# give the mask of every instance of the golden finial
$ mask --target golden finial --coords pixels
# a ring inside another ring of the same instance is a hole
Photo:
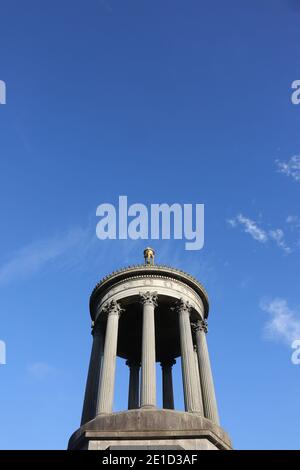
[[[151,247],[147,247],[144,251],[144,257],[146,266],[147,265],[154,265],[154,261],[155,251]]]

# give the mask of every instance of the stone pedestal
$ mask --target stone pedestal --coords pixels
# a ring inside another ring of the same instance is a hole
[[[127,447],[138,447],[149,446],[153,449],[159,450],[162,446],[176,446],[186,450],[214,450],[219,449],[226,450],[231,449],[231,442],[225,431],[211,421],[193,413],[180,412],[172,410],[141,409],[98,416],[93,420],[78,429],[71,437],[69,443],[69,449],[79,449],[102,450],[110,449],[115,445],[120,450]]]

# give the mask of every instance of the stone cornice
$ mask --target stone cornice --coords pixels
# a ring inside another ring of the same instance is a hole
[[[105,277],[97,284],[92,292],[90,299],[90,308],[91,312],[94,310],[96,301],[106,290],[122,280],[129,280],[133,278],[137,278],[144,277],[144,278],[159,277],[171,280],[177,280],[182,282],[194,290],[199,295],[203,302],[205,311],[205,317],[208,317],[209,305],[208,296],[206,290],[198,280],[189,274],[178,269],[163,265],[136,265],[134,266],[130,266],[116,271]]]

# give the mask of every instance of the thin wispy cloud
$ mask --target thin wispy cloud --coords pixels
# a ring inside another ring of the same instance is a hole
[[[290,228],[293,230],[293,229],[300,228],[300,217],[296,215],[289,215],[286,219],[286,223],[289,224]]]
[[[56,374],[57,374],[58,370],[53,366],[47,363],[43,362],[34,362],[36,363],[32,363],[27,366],[27,371],[30,376],[31,377],[37,380],[43,380],[47,378]]]
[[[270,230],[269,233],[270,238],[274,240],[279,248],[280,248],[287,253],[291,253],[292,250],[291,249],[287,244],[284,237],[284,233],[282,229],[276,229],[274,230]]]
[[[90,243],[91,235],[89,231],[80,228],[76,228],[69,231],[58,236],[34,242],[23,247],[15,252],[4,262],[0,266],[0,286],[16,280],[23,279],[38,272],[51,262],[60,262],[62,265],[67,263],[72,264],[85,252]]]
[[[286,175],[292,178],[296,181],[300,181],[300,155],[294,155],[287,161],[282,161],[277,159],[275,162],[277,166],[277,170],[278,172]]]
[[[263,299],[260,303],[260,308],[269,315],[269,320],[265,323],[264,330],[265,337],[272,340],[279,340],[290,346],[295,339],[300,339],[300,312],[290,308],[286,300],[281,298],[275,298],[268,301]]]
[[[95,230],[92,224],[88,224],[87,228],[74,228],[53,237],[36,241],[22,247],[8,256],[6,260],[0,264],[0,288],[10,283],[24,280],[51,267],[57,270],[74,270],[76,269],[94,271],[96,276],[106,275],[106,271],[101,270],[108,264],[112,270],[131,264],[136,258],[137,262],[143,262],[143,251],[145,247],[145,240],[108,240],[100,241],[96,236]]]
[[[241,214],[238,214],[235,218],[231,219],[228,220],[228,223],[233,227],[240,225],[243,227],[244,232],[249,234],[253,239],[260,242],[265,243],[268,239],[267,233],[261,228],[259,227],[258,223],[246,217]]]
[[[271,240],[275,242],[278,247],[288,254],[292,252],[291,247],[287,243],[285,239],[285,235],[283,230],[278,228],[274,229],[267,230],[263,228],[255,221],[239,213],[237,216],[227,221],[232,227],[241,227],[242,231],[250,235],[254,240],[259,242],[265,244]]]
[[[107,0],[100,0],[100,4],[104,9],[106,12],[111,13],[113,12],[112,8],[110,4]]]

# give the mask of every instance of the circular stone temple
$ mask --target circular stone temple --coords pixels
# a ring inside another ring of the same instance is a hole
[[[70,437],[69,449],[185,449],[189,450],[206,449],[231,449],[230,438],[220,426],[206,337],[209,306],[208,297],[204,288],[194,277],[180,270],[154,263],[155,254],[153,248],[145,248],[144,253],[144,264],[125,268],[111,274],[97,284],[91,295],[90,301],[93,341],[80,428]],[[114,388],[117,356],[126,360],[129,375],[128,410],[113,413]],[[179,356],[181,363],[185,411],[174,410],[174,398],[172,368]],[[161,363],[163,408],[157,408],[156,371],[156,362]]]

